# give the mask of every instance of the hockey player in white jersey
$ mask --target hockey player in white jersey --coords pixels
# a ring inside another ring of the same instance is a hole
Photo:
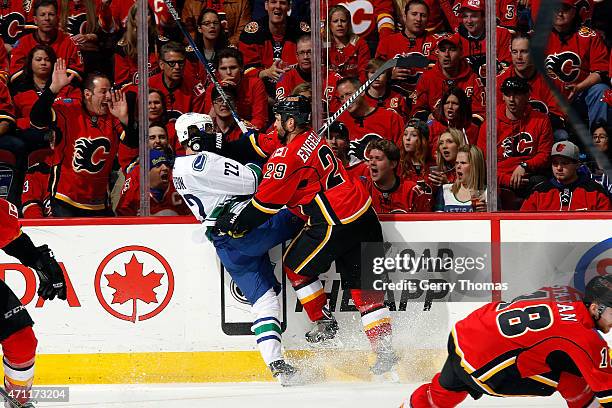
[[[297,369],[284,361],[281,349],[280,303],[277,296],[280,291],[280,284],[276,278],[267,251],[280,243],[293,238],[301,228],[302,222],[286,210],[280,212],[260,227],[237,239],[232,238],[215,230],[215,220],[226,211],[238,214],[255,192],[261,175],[261,169],[255,164],[243,165],[231,159],[204,150],[204,139],[212,137],[213,123],[210,116],[197,113],[186,113],[179,117],[175,125],[178,138],[185,148],[187,155],[175,159],[173,174],[174,185],[195,216],[207,229],[206,235],[213,244],[222,263],[242,292],[251,304],[254,323],[252,327],[261,355],[275,377],[284,385],[295,385],[302,381]]]

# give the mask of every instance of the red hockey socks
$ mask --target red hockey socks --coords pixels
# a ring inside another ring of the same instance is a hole
[[[562,372],[558,384],[557,389],[562,396],[566,401],[569,408],[581,408],[586,407],[589,402],[594,399],[594,393],[584,379],[584,378],[576,376],[566,372]]]
[[[376,352],[383,348],[390,348],[392,331],[390,313],[388,309],[384,304],[384,293],[377,291],[369,291],[357,289],[351,289],[351,296],[355,305],[360,312],[364,331],[370,342],[373,351]]]
[[[299,300],[311,321],[316,321],[320,320],[324,317],[323,308],[327,303],[327,297],[325,293],[321,282],[318,278],[305,276],[297,274],[287,267],[283,267],[287,277],[290,281],[294,289]]]
[[[410,399],[410,408],[453,408],[457,406],[468,396],[468,392],[457,392],[448,390],[442,387],[439,382],[440,373],[439,373],[434,376],[431,383],[422,385],[413,392]]]
[[[31,389],[34,377],[34,365],[37,340],[31,327],[29,326],[18,331],[10,336],[2,342],[2,347],[4,355],[3,363],[4,367],[4,382],[5,388],[9,393],[13,390],[13,394],[20,403],[24,403],[28,401],[29,391]]]

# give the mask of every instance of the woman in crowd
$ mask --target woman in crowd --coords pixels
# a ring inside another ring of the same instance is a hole
[[[386,72],[376,79],[366,91],[364,95],[370,106],[387,108],[395,110],[406,122],[410,117],[410,106],[405,97],[399,93],[391,89],[390,78]],[[374,58],[369,61],[366,67],[367,80],[386,62],[379,58]]]
[[[201,11],[197,21],[197,29],[199,33],[196,39],[196,45],[209,62],[210,68],[214,71],[217,64],[217,57],[218,51],[228,46],[228,41],[225,33],[222,28],[221,19],[217,11],[207,8]],[[200,62],[194,52],[192,51],[187,53],[187,58],[188,62],[185,73],[186,76],[192,73],[206,87],[209,85],[208,78],[205,68]]]
[[[13,75],[9,84],[9,88],[13,101],[18,128],[21,132],[21,137],[26,143],[27,150],[31,151],[49,146],[48,139],[45,132],[30,128],[30,111],[39,96],[50,84],[54,65],[57,58],[54,50],[49,45],[36,45],[28,53],[24,67]],[[71,85],[62,89],[58,97],[80,99],[81,97],[78,81],[75,79]]]
[[[603,153],[610,163],[612,163],[612,148],[609,140],[612,130],[605,121],[597,121],[592,125],[591,130],[593,142],[596,149]],[[612,198],[612,180],[608,174],[604,170],[604,163],[601,163],[594,159],[593,161],[589,162],[588,169],[584,169],[590,172],[594,180],[601,184],[607,192],[609,197]]]
[[[429,129],[426,123],[420,119],[414,118],[409,121],[406,126],[404,132],[401,153],[399,174],[401,178],[411,180],[420,185],[427,184],[427,188],[430,188],[426,181],[429,170],[430,162],[430,154],[428,141],[429,137]]]
[[[455,128],[461,131],[466,144],[476,144],[478,138],[479,128],[472,121],[472,117],[471,104],[465,93],[465,91],[457,87],[452,87],[443,94],[430,126],[431,143],[432,155],[435,155],[438,146],[437,142],[440,135],[448,128]]]
[[[367,43],[362,39],[354,34],[351,21],[351,15],[348,9],[341,5],[337,5],[330,8],[328,16],[327,26],[328,62],[329,70],[337,72],[341,77],[358,77],[363,80],[363,75],[370,56],[370,52]]]
[[[136,92],[138,66],[137,61],[137,23],[136,19],[137,7],[135,3],[130,9],[128,14],[126,30],[117,45],[114,58],[114,82],[116,86],[124,87],[124,91],[131,91]],[[148,14],[149,76],[150,77],[158,73],[159,69],[157,49],[159,44],[159,39],[155,23],[154,23],[150,8]]]
[[[434,208],[435,211],[442,212],[482,212],[486,211],[486,173],[484,157],[482,152],[476,145],[464,145],[458,148],[455,168],[456,180],[452,183],[444,184],[438,192]]]
[[[438,140],[438,148],[436,158],[436,167],[430,167],[429,180],[434,188],[438,187],[444,184],[455,182],[455,167],[458,149],[465,144],[464,135],[460,130],[453,128],[449,128],[441,134]]]

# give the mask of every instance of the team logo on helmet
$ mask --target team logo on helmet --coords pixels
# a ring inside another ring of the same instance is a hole
[[[349,147],[349,153],[348,151],[349,156],[353,156],[361,160],[366,160],[365,153],[367,145],[373,140],[379,139],[383,139],[382,136],[375,133],[368,133],[363,136],[359,139],[351,141]]]
[[[106,162],[106,156],[110,153],[111,147],[111,143],[106,137],[101,137],[96,139],[80,138],[75,141],[75,147],[73,159],[73,169],[77,172],[84,171],[90,173],[97,173],[102,170]]]
[[[504,150],[503,155],[504,158],[526,156],[532,153],[534,148],[534,140],[532,135],[526,132],[521,132],[515,135],[511,136],[504,139],[501,144]]]
[[[558,79],[564,82],[574,82],[578,77],[580,73],[581,61],[580,57],[572,51],[567,51],[557,54],[548,55],[545,61],[545,66],[550,76],[555,79]]]

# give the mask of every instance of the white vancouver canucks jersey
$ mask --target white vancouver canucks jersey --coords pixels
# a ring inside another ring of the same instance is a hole
[[[255,193],[258,182],[258,178],[255,168],[245,166],[238,162],[210,152],[201,152],[194,155],[176,157],[172,174],[175,187],[197,219],[206,226],[214,226],[216,219],[227,205],[234,207],[251,197],[245,197]]]

